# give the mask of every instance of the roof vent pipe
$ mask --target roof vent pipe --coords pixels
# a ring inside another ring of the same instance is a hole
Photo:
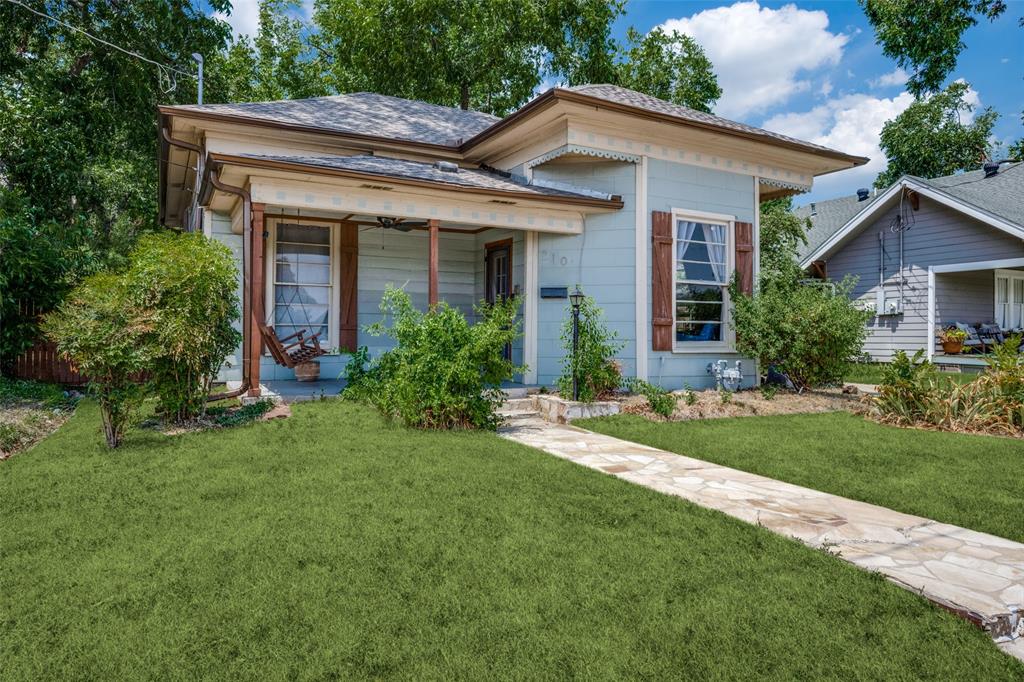
[[[871,191],[867,188],[861,188],[857,190],[858,202],[862,202],[868,200]]]
[[[457,173],[459,169],[458,165],[452,162],[439,160],[434,163],[435,168],[443,172],[453,173]]]
[[[816,204],[815,202],[811,202],[810,205],[810,214],[812,217],[817,215]]]
[[[998,174],[1000,166],[1000,162],[986,162],[983,167],[984,173],[984,178],[989,178],[994,176]]]

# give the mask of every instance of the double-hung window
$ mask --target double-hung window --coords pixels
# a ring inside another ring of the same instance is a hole
[[[320,343],[330,347],[334,335],[331,330],[337,328],[335,296],[337,288],[332,265],[333,231],[330,227],[280,222],[276,225],[273,258],[273,324],[278,337],[284,338],[300,330],[307,330],[311,333],[321,332]]]
[[[675,285],[674,318],[675,345],[677,349],[698,348],[705,345],[723,345],[728,342],[728,285],[733,271],[732,242],[732,221],[729,216],[711,217],[700,214],[678,214],[674,215],[675,227]]]

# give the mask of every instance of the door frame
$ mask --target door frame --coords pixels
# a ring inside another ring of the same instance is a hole
[[[490,242],[484,244],[485,258],[485,267],[484,280],[485,294],[484,299],[489,303],[494,303],[495,301],[491,299],[491,291],[492,265],[491,256],[492,252],[502,249],[507,249],[508,256],[507,261],[506,274],[508,285],[508,297],[514,296],[513,275],[513,266],[514,240],[511,238],[507,238]]]

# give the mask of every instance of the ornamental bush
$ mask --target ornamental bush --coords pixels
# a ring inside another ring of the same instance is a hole
[[[736,335],[736,347],[740,353],[757,359],[762,368],[774,367],[789,377],[798,389],[841,382],[848,361],[860,353],[867,331],[865,325],[871,314],[859,309],[849,297],[856,280],[848,277],[839,283],[802,283],[794,267],[761,279],[759,292],[754,297],[740,293],[735,283],[731,286],[732,314]]]
[[[342,397],[370,403],[386,415],[412,427],[438,429],[495,429],[499,422],[496,410],[504,399],[499,386],[522,369],[504,357],[504,349],[519,336],[518,299],[511,299],[491,305],[481,304],[476,308],[477,322],[472,325],[459,310],[442,301],[425,313],[414,308],[406,291],[388,286],[379,307],[385,321],[367,327],[371,335],[390,337],[396,344],[367,365],[368,354],[364,348],[354,354],[346,371],[348,382]]]
[[[124,276],[126,290],[134,308],[145,311],[151,323],[142,341],[149,349],[152,386],[159,399],[158,410],[164,418],[173,421],[188,421],[203,414],[210,384],[227,355],[237,347],[241,337],[231,324],[240,316],[237,289],[237,272],[228,247],[199,234],[165,233],[144,236],[130,255],[130,265]]]
[[[618,339],[617,334],[605,327],[603,311],[590,296],[584,296],[580,305],[579,322],[578,351],[573,354],[573,326],[571,306],[567,306],[565,320],[562,325],[561,340],[565,352],[562,362],[562,373],[557,382],[560,394],[564,397],[572,397],[573,375],[579,377],[579,401],[590,402],[605,396],[619,387],[621,383],[621,369],[614,356],[625,346]]]
[[[136,380],[138,373],[146,369],[151,359],[152,346],[144,341],[153,331],[153,321],[150,311],[135,306],[121,274],[101,273],[88,278],[75,288],[60,306],[44,320],[43,329],[57,345],[60,352],[73,362],[77,368],[89,378],[89,390],[99,401],[105,439],[108,446],[114,448],[118,446],[133,413],[140,404],[145,392]]]

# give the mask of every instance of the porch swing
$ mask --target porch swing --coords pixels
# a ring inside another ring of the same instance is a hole
[[[279,338],[274,327],[268,321],[258,323],[261,335],[276,363],[286,368],[293,369],[298,365],[312,361],[328,353],[320,344],[319,338],[322,332],[311,333],[311,328],[303,328],[290,335],[283,338]],[[306,324],[310,325],[309,314],[305,307],[305,303],[300,296],[297,300]],[[290,305],[295,302],[296,293]]]

